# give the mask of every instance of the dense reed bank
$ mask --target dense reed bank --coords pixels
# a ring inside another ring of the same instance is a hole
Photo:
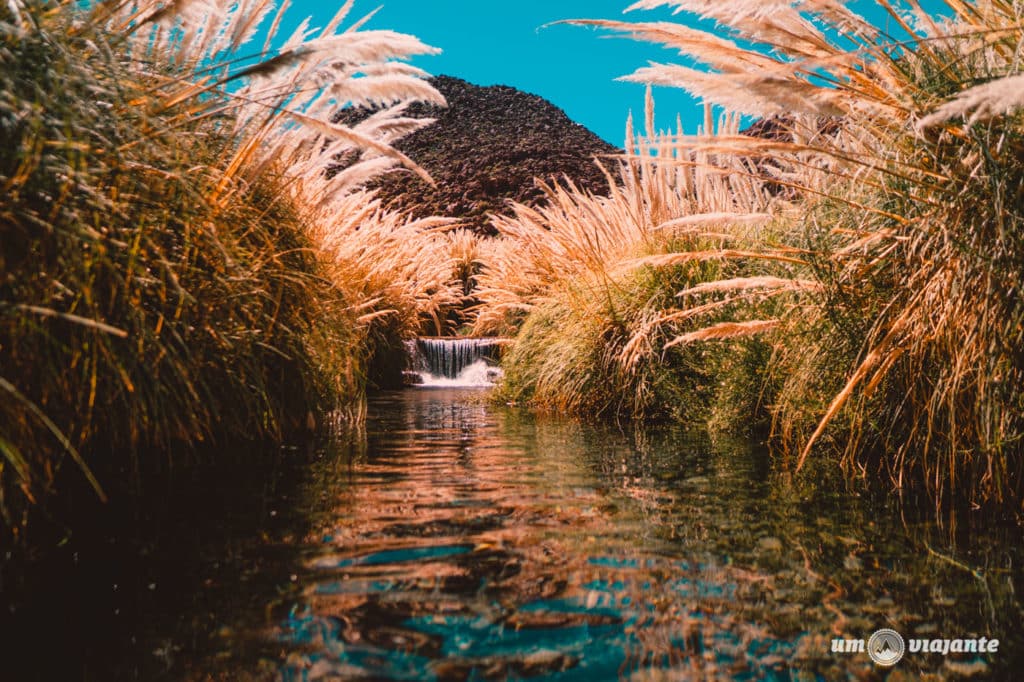
[[[681,87],[729,113],[773,118],[772,136],[742,135],[733,127],[691,135],[653,131],[628,143],[624,174],[642,180],[604,199],[571,190],[555,191],[550,211],[517,210],[515,218],[496,222],[505,237],[530,246],[486,267],[481,325],[510,320],[520,331],[510,359],[503,396],[584,414],[681,414],[696,421],[769,423],[777,452],[797,471],[812,457],[834,457],[850,474],[889,481],[898,491],[923,491],[938,508],[950,503],[1021,511],[1024,489],[1021,267],[1022,123],[1019,55],[1024,44],[1020,1],[948,2],[933,15],[913,3],[878,2],[874,14],[886,17],[891,35],[839,2],[717,3],[654,0],[635,3],[630,10],[670,6],[718,26],[708,31],[695,23],[579,21],[680,51],[688,64],[652,64],[630,77],[642,82]],[[570,263],[583,252],[587,263]]]
[[[694,422],[711,417],[719,375],[743,369],[723,366],[732,362],[714,348],[673,343],[668,323],[695,331],[710,320],[727,319],[737,305],[729,300],[692,315],[676,307],[676,293],[749,272],[752,260],[771,255],[756,238],[770,232],[768,208],[775,200],[762,186],[741,174],[683,174],[656,159],[677,151],[655,140],[642,156],[621,164],[608,196],[597,196],[569,187],[549,187],[549,206],[536,209],[517,204],[514,216],[494,220],[503,240],[479,277],[483,304],[477,318],[477,330],[509,333],[522,323],[520,336],[504,362],[507,375],[501,398],[574,413],[629,418],[669,417]],[[722,131],[737,131],[738,119],[722,120]],[[727,244],[737,258],[719,258]],[[710,160],[702,153],[695,162],[706,165]],[[738,257],[747,249],[749,258]]]
[[[695,134],[656,131],[651,101],[642,136],[629,125],[624,156],[603,162],[609,192],[598,195],[570,182],[539,186],[547,203],[516,203],[490,220],[498,238],[479,238],[451,217],[410,218],[363,189],[374,176],[397,169],[430,178],[391,144],[430,122],[410,115],[410,104],[432,112],[445,101],[416,68],[396,59],[433,51],[415,39],[386,31],[340,30],[352,2],[319,34],[305,26],[288,39],[241,51],[273,9],[270,3],[7,3],[2,9],[0,228],[0,508],[6,529],[20,529],[32,502],[51,497],[61,469],[71,468],[104,495],[96,470],[127,472],[193,446],[245,438],[278,438],[329,415],[355,414],[364,388],[400,382],[402,340],[424,333],[516,334],[499,399],[586,416],[676,419],[732,430],[765,430],[784,463],[799,471],[810,457],[834,457],[850,474],[887,480],[898,490],[921,490],[934,501],[1019,510],[1024,497],[1021,263],[1022,122],[1018,58],[1023,42],[1020,1],[949,2],[942,14],[928,15],[912,2],[877,5],[893,26],[891,36],[838,2],[709,3],[637,2],[631,10],[670,5],[719,25],[714,31],[679,23],[578,22],[676,48],[694,64],[654,64],[633,74],[638,81],[686,88],[709,104],[705,125]],[[374,110],[370,117],[337,117],[347,106]],[[743,115],[770,122],[742,134]]]
[[[387,142],[428,122],[401,115],[409,101],[444,102],[417,71],[393,58],[432,51],[415,39],[386,31],[338,30],[352,4],[347,2],[329,26],[316,35],[305,26],[277,49],[244,47],[274,6],[266,2],[194,4],[13,2],[0,6],[0,185],[0,511],[5,538],[20,534],[33,506],[53,496],[60,473],[87,478],[97,496],[104,497],[104,477],[114,477],[114,489],[140,469],[184,464],[197,446],[253,439],[276,439],[326,418],[342,419],[358,407],[374,346],[374,320],[416,318],[430,305],[385,297],[382,284],[355,271],[338,246],[353,221],[374,219],[375,205],[349,194],[371,175],[399,164],[421,172]],[[394,105],[372,120],[350,128],[328,121],[338,107],[372,102]],[[341,153],[355,154],[359,162],[339,177],[324,172]],[[422,282],[442,299],[450,272]],[[378,243],[363,259],[380,258],[385,249]]]

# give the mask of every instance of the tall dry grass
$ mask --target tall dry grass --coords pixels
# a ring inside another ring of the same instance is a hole
[[[6,532],[20,533],[33,502],[44,501],[75,478],[84,477],[99,495],[134,472],[184,459],[198,444],[281,435],[348,404],[361,390],[365,374],[365,316],[373,312],[361,291],[341,285],[343,264],[325,258],[319,247],[332,226],[342,225],[359,206],[346,197],[372,174],[399,166],[422,172],[387,144],[394,136],[427,123],[404,117],[403,106],[412,100],[441,100],[414,69],[393,59],[432,51],[414,38],[385,31],[359,31],[360,20],[340,29],[353,5],[349,1],[326,28],[313,33],[306,24],[276,49],[248,44],[264,18],[277,26],[288,3],[276,10],[266,1],[161,3],[112,0],[95,4],[18,2],[0,5],[0,122],[4,143],[0,148],[0,455],[0,512]],[[385,112],[351,128],[329,122],[337,107],[368,102],[390,104]],[[360,162],[340,176],[327,172],[340,154],[358,154]]]
[[[504,361],[506,375],[501,394],[505,399],[561,411],[638,418],[671,415],[697,421],[704,418],[716,395],[715,372],[725,372],[704,348],[687,344],[685,334],[727,318],[737,306],[772,306],[777,295],[793,287],[744,279],[755,261],[773,262],[784,276],[792,259],[770,243],[789,207],[757,178],[755,160],[716,153],[677,143],[676,136],[653,132],[653,102],[647,108],[648,134],[639,138],[627,129],[629,155],[617,162],[618,183],[611,176],[609,196],[593,196],[568,185],[547,187],[548,205],[537,208],[513,205],[513,215],[493,219],[500,236],[478,276],[477,332],[519,335]],[[717,123],[708,116],[707,129],[696,138],[702,142],[736,135],[740,119],[729,115]],[[733,291],[700,289],[710,282],[734,281]],[[734,327],[728,335],[738,339],[753,330]]]
[[[827,447],[842,452],[842,465],[852,473],[886,477],[900,490],[922,490],[939,506],[952,501],[1020,509],[1024,496],[1022,357],[1024,326],[1019,285],[1024,253],[1020,196],[1024,182],[1020,81],[1024,5],[1016,0],[947,1],[941,14],[928,14],[913,0],[875,3],[892,35],[853,12],[846,3],[827,1],[711,3],[700,0],[643,0],[629,10],[668,6],[718,25],[712,30],[665,22],[579,21],[679,50],[688,64],[653,64],[632,74],[632,80],[685,88],[708,103],[751,116],[787,116],[789,134],[771,141],[734,135],[685,140],[704,152],[771,159],[760,168],[766,179],[793,192],[800,205],[799,270],[789,277],[799,292],[796,304],[772,321],[739,317],[720,330],[769,330],[773,353],[768,373],[780,379],[772,398],[775,432],[797,469]],[[716,335],[713,328],[682,339],[698,343]]]
[[[311,235],[319,251],[329,264],[328,269],[333,283],[344,295],[355,317],[361,339],[360,352],[371,385],[381,388],[400,387],[406,362],[404,341],[423,335],[445,335],[453,332],[461,309],[465,307],[475,265],[477,236],[460,229],[456,220],[438,217],[413,220],[403,213],[385,209],[372,193],[357,191],[347,196],[331,209],[330,219],[312,221]]]

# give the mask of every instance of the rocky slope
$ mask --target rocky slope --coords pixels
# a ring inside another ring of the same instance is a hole
[[[444,215],[462,218],[477,231],[488,232],[487,213],[505,212],[508,199],[532,205],[543,197],[533,179],[560,180],[564,175],[582,188],[598,193],[607,192],[607,181],[593,159],[620,151],[567,117],[564,112],[542,98],[504,86],[481,87],[453,77],[441,76],[430,81],[447,98],[448,108],[417,104],[408,110],[411,116],[437,118],[434,124],[404,138],[394,145],[426,169],[438,184],[434,189],[413,174],[401,171],[389,173],[374,182],[386,206],[408,210],[414,216]],[[351,123],[370,114],[366,109],[343,111],[337,118]]]

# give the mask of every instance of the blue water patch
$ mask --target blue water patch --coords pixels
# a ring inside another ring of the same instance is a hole
[[[339,632],[337,622],[331,619],[314,615],[312,611],[307,608],[300,611],[298,606],[293,606],[288,617],[282,625],[282,634],[278,637],[281,641],[304,645],[309,645],[313,643],[339,641]]]
[[[610,568],[639,568],[640,564],[639,560],[630,558],[612,557],[592,557],[588,558],[588,563],[592,565]]]
[[[589,626],[585,624],[577,626],[549,628],[542,627],[517,629],[497,625],[484,629],[451,627],[445,634],[446,639],[443,651],[444,655],[468,658],[505,657],[522,656],[533,652],[555,650],[561,653],[581,653],[598,638],[622,635],[622,626]]]
[[[443,545],[386,550],[360,556],[330,561],[321,560],[316,563],[318,568],[344,568],[356,566],[372,566],[433,560],[441,558],[466,554],[473,550],[473,545],[466,544],[458,545]]]
[[[699,579],[693,580],[686,578],[680,578],[670,583],[668,587],[686,598],[717,598],[731,600],[735,599],[737,585],[733,583],[717,583]]]
[[[279,640],[306,648],[317,648],[316,652],[290,660],[281,670],[282,682],[307,682],[310,670],[322,670],[335,679],[341,674],[363,676],[360,672],[371,672],[376,676],[394,680],[433,680],[434,676],[430,671],[430,659],[413,653],[361,644],[355,645],[344,642],[340,635],[340,626],[335,619],[314,615],[308,608],[301,610],[295,606],[284,623]]]
[[[581,585],[585,589],[600,592],[622,592],[629,586],[625,581],[617,580],[612,582],[607,580],[599,579]]]
[[[395,581],[365,580],[339,580],[319,583],[315,589],[315,594],[322,595],[361,594],[383,593],[395,589],[396,585]]]
[[[456,616],[440,617],[425,616],[406,620],[404,626],[429,634],[440,635],[445,639],[441,654],[451,660],[510,661],[523,661],[533,655],[549,653],[567,657],[574,664],[570,669],[529,679],[545,679],[549,677],[569,680],[591,678],[597,673],[600,679],[609,674],[613,679],[624,658],[624,644],[632,639],[622,624],[600,625],[581,624],[572,626],[515,628],[486,619]],[[510,673],[508,679],[520,679]],[[469,679],[483,679],[472,675]]]

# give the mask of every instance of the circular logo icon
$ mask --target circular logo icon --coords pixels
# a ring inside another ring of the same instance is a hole
[[[901,634],[891,629],[880,629],[872,634],[867,643],[867,650],[870,657],[876,664],[883,666],[893,666],[905,655],[905,644]]]

